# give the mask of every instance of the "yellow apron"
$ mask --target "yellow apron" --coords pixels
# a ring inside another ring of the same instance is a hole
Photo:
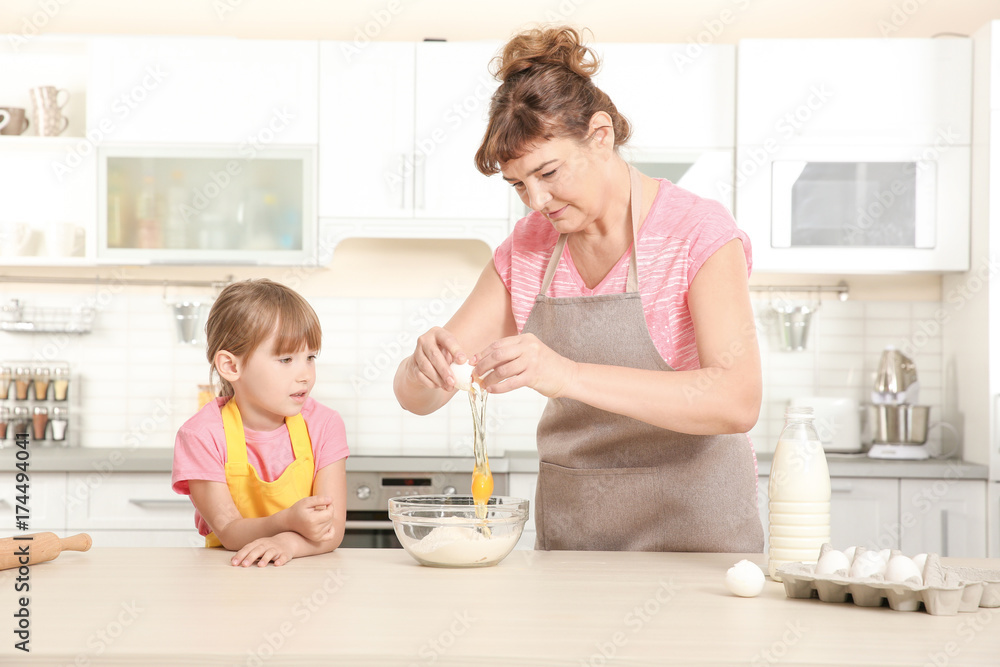
[[[285,418],[295,458],[278,478],[270,482],[262,481],[254,468],[248,461],[245,434],[241,417],[235,400],[231,399],[221,408],[227,448],[227,461],[225,467],[226,482],[236,506],[243,518],[263,518],[288,508],[298,501],[312,494],[315,467],[310,438],[303,417],[299,414]],[[221,542],[213,532],[206,535],[206,547],[222,547]]]

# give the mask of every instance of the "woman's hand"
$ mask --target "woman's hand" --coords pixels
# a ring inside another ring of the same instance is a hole
[[[411,365],[410,372],[414,380],[423,386],[429,388],[438,388],[450,391],[455,390],[455,381],[449,368],[452,363],[465,363],[467,359],[454,335],[444,328],[434,327],[418,338]]]
[[[255,561],[259,567],[264,567],[272,562],[276,566],[282,566],[294,557],[292,542],[285,537],[286,533],[273,536],[260,538],[249,543],[239,550],[231,559],[231,565],[239,567],[250,567]]]
[[[286,515],[282,518],[288,529],[297,532],[308,540],[318,542],[332,538],[336,532],[336,526],[334,509],[331,498],[326,496],[309,496],[298,501],[290,507],[281,511]]]
[[[520,387],[530,387],[546,397],[557,397],[563,395],[568,387],[576,378],[579,367],[577,363],[560,355],[547,346],[533,334],[523,334],[497,339],[473,359],[475,366],[474,374],[482,379],[481,384],[491,393],[504,393]]]

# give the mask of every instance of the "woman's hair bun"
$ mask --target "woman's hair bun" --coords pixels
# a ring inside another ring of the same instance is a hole
[[[591,48],[583,45],[581,34],[574,28],[565,26],[554,28],[538,28],[519,33],[506,44],[501,55],[494,60],[495,77],[502,82],[533,68],[558,67],[565,68],[588,80],[596,73],[599,67],[599,60]]]

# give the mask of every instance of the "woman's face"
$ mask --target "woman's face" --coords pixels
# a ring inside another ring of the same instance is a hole
[[[605,193],[610,181],[607,162],[599,145],[594,146],[595,139],[603,139],[592,135],[582,142],[569,138],[553,138],[534,145],[523,155],[500,165],[503,178],[514,187],[523,202],[532,209],[544,213],[559,233],[570,233],[582,230],[604,215],[607,199]]]

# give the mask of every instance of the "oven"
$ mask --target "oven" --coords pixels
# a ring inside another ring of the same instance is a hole
[[[388,515],[388,499],[408,495],[468,495],[471,491],[471,465],[468,472],[386,472],[350,471],[346,472],[347,486],[347,513],[344,538],[340,548],[401,548]],[[494,474],[494,495],[505,495],[507,491],[507,476]]]

